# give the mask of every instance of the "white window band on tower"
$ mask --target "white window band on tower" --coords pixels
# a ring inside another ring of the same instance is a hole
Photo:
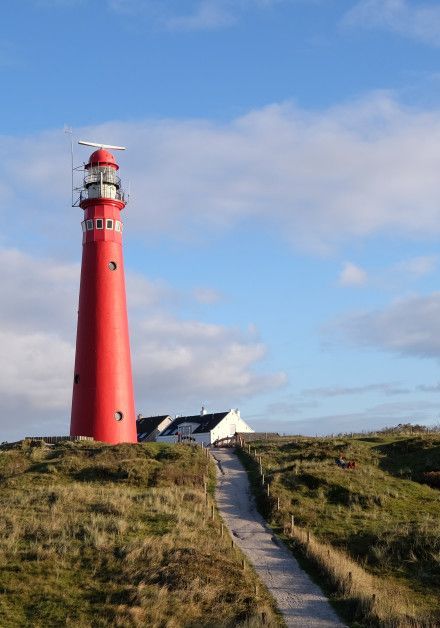
[[[106,229],[109,230],[113,230],[113,220],[111,219],[106,219]]]
[[[96,229],[98,230],[102,230],[104,227],[104,220],[101,218],[97,218],[95,222],[96,222]]]
[[[89,219],[86,221],[87,231],[92,231],[93,229],[93,220]]]
[[[115,231],[117,232],[121,232],[122,230],[122,223],[120,221],[116,220],[115,223]]]

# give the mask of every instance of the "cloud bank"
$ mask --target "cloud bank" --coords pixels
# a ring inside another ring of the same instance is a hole
[[[76,315],[80,265],[57,262],[53,259],[41,258],[10,249],[0,249],[0,262],[3,272],[3,297],[0,313],[0,340],[3,349],[0,355],[0,441],[46,432],[67,433],[69,428],[73,370]],[[177,410],[192,411],[203,401],[228,407],[250,396],[282,386],[286,381],[285,373],[266,373],[260,369],[267,350],[255,332],[181,319],[173,311],[174,294],[172,288],[137,275],[127,274],[128,305],[132,321],[131,329],[133,365],[138,410],[154,413],[172,412]]]
[[[324,330],[327,337],[332,335],[346,340],[356,347],[372,348],[405,356],[440,359],[440,292],[435,292],[426,296],[413,296],[395,301],[383,309],[361,312],[342,317]]]
[[[344,21],[347,25],[365,27],[378,28],[395,32],[399,34],[430,45],[440,46],[440,8],[436,2],[418,2],[407,0],[361,0],[346,15]]]
[[[272,105],[224,123],[216,123],[203,120],[150,120],[124,123],[114,122],[79,130],[76,134],[129,146],[129,150],[120,159],[123,172],[130,172],[132,197],[126,219],[138,239],[148,242],[159,235],[194,242],[205,241],[247,222],[277,231],[299,249],[321,253],[330,251],[355,238],[360,239],[382,234],[412,238],[432,238],[440,234],[440,183],[438,157],[440,138],[440,111],[407,110],[388,94],[374,94],[359,101],[318,113],[309,113],[291,104]],[[69,152],[62,131],[50,131],[39,136],[19,139],[3,137],[0,146],[0,210],[8,221],[10,242],[16,242],[34,228],[34,240],[47,244],[52,237],[54,225],[58,227],[60,252],[69,251],[70,234],[77,224],[75,209],[67,213],[69,182]],[[26,188],[21,174],[24,160],[28,164]],[[18,209],[17,217],[12,219],[8,212],[12,203]],[[39,228],[35,233],[35,217],[38,212]],[[88,155],[77,150],[77,159]]]

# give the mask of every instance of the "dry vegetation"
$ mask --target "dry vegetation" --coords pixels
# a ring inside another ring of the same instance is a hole
[[[241,454],[249,470],[262,513],[323,584],[338,608],[355,626],[412,627],[428,628],[440,625],[440,615],[438,605],[440,570],[440,494],[437,489],[421,484],[429,473],[434,474],[440,467],[440,433],[403,435],[396,433],[369,436],[328,438],[281,438],[251,444],[251,458],[247,453],[247,446]],[[341,454],[356,461],[356,470],[340,469],[334,462]],[[270,498],[262,488],[258,465],[260,455],[265,475],[270,484]],[[294,515],[294,528],[290,525]]]
[[[213,471],[202,451],[193,447],[150,444],[112,447],[98,444],[65,443],[50,447],[25,441],[22,445],[0,447],[0,594],[0,623],[3,628],[22,626],[43,627],[60,626],[89,627],[114,626],[119,627],[142,626],[171,628],[192,627],[261,626],[263,617],[267,626],[281,626],[269,597],[262,587],[255,588],[256,578],[249,566],[243,571],[241,559],[227,535],[220,537],[220,520],[211,518],[210,496],[205,497],[204,478],[208,479],[209,492],[213,489]]]

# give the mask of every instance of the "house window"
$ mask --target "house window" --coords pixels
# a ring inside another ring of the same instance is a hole
[[[98,219],[96,219],[96,229],[98,230],[102,230],[104,226],[104,222],[102,218]]]
[[[120,221],[116,220],[115,223],[115,230],[116,232],[120,232],[122,231],[121,226],[122,226]]]
[[[112,230],[113,228],[113,220],[111,219],[107,219],[106,222],[106,229],[108,230]]]
[[[87,231],[92,231],[93,229],[93,220],[88,220],[86,221]]]

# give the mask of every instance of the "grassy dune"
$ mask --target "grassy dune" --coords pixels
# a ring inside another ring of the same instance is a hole
[[[69,626],[79,627],[138,626],[177,628],[188,626],[260,626],[264,616],[266,626],[281,626],[264,588],[256,586],[256,579],[250,567],[243,568],[241,558],[226,534],[221,536],[219,519],[211,517],[211,493],[214,485],[213,467],[198,448],[149,444],[111,447],[100,444],[65,443],[50,447],[25,442],[21,445],[0,447],[0,624],[2,628],[22,626],[42,627]],[[207,479],[208,498],[203,488]]]
[[[392,434],[348,438],[288,438],[252,443],[252,457],[248,456],[246,447],[242,454],[250,472],[259,500],[260,507],[269,521],[325,583],[340,609],[358,626],[440,626],[439,598],[440,568],[440,491],[422,483],[430,472],[433,477],[440,468],[440,434],[426,434],[403,436]],[[341,454],[356,461],[356,470],[340,469],[334,462]],[[260,455],[265,475],[270,484],[270,497],[262,490],[258,464]],[[294,518],[294,528],[290,527],[292,514]]]

